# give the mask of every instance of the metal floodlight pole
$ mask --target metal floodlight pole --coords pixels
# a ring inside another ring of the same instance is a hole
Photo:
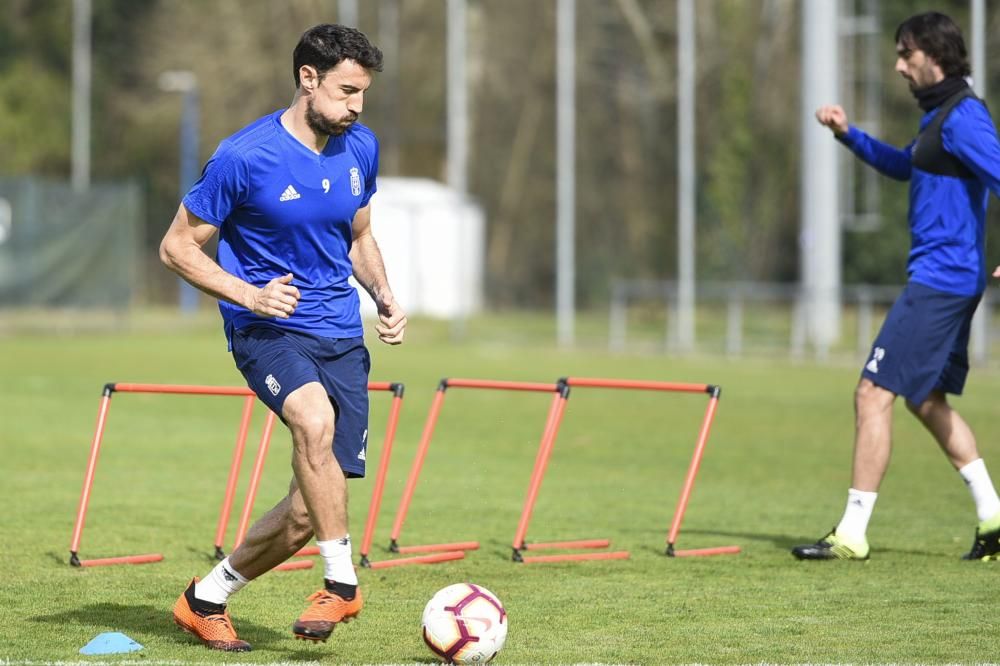
[[[91,53],[91,35],[92,13],[91,0],[73,0],[72,106],[72,131],[71,180],[74,191],[83,193],[89,189],[90,183],[91,84],[92,76]]]
[[[448,0],[447,7],[447,184],[463,202],[468,190],[468,147],[469,139],[468,86],[466,72],[467,50],[467,37],[466,0]],[[456,238],[464,255],[458,259],[456,274],[459,292],[457,311],[452,320],[452,335],[456,340],[464,337],[467,313],[466,294],[468,290],[467,269],[464,251],[467,234],[464,214]],[[462,205],[459,210],[466,211],[466,206]]]
[[[678,0],[678,216],[677,220],[678,264],[678,290],[676,330],[679,351],[690,351],[695,346],[695,191],[696,187],[695,162],[695,20],[693,0]]]
[[[383,138],[380,154],[380,172],[389,175],[398,175],[401,170],[400,142],[399,137],[400,114],[399,103],[400,39],[400,0],[381,0],[378,13],[378,44],[384,55],[384,69],[379,78],[379,97],[385,101],[380,106],[383,127],[380,134]]]
[[[839,95],[838,56],[838,3],[825,0],[804,0],[802,5],[801,132],[801,273],[808,326],[808,336],[820,358],[825,358],[831,345],[838,339],[840,326],[841,249],[839,203],[838,147],[827,129],[816,123],[814,111],[823,104],[835,103]]]
[[[984,0],[971,0],[971,64],[973,75],[973,86],[976,93],[981,98],[985,97],[987,78],[985,53],[986,43],[986,23],[985,4]]]
[[[557,11],[557,47],[556,51],[557,83],[556,123],[557,145],[557,280],[556,291],[558,344],[563,347],[572,345],[574,340],[575,296],[575,42],[575,0],[558,0]]]
[[[986,16],[984,0],[971,0],[971,41],[970,50],[973,88],[977,96],[985,99],[987,89],[986,40]],[[988,356],[989,337],[988,312],[987,308],[979,307],[973,317],[970,343],[972,356],[977,365],[985,363]]]
[[[358,0],[338,0],[338,11],[337,15],[339,24],[351,27],[357,27],[359,22],[359,7]]]
[[[199,90],[197,77],[193,72],[184,70],[162,72],[159,78],[159,89],[168,92],[177,92],[183,94],[179,141],[179,197],[183,198],[189,189],[197,179],[198,171],[200,108]],[[188,314],[197,311],[199,294],[198,290],[183,279],[179,277],[179,305],[182,312]]]
[[[466,70],[466,0],[448,0],[447,6],[447,184],[460,195],[465,195],[467,190],[468,136],[468,114]]]

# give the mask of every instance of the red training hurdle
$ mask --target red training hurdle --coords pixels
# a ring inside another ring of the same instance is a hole
[[[429,412],[422,436],[396,516],[391,535],[390,549],[399,552],[422,550],[448,550],[466,547],[472,542],[400,547],[398,541],[408,509],[444,400],[445,391],[450,387],[547,392],[554,393],[533,469],[522,513],[512,544],[512,559],[517,562],[538,563],[603,559],[628,559],[628,551],[527,556],[522,551],[531,550],[583,548],[607,548],[611,543],[605,539],[531,543],[525,540],[531,517],[566,408],[571,388],[602,388],[709,394],[709,400],[699,431],[695,447],[667,538],[666,556],[687,557],[739,553],[738,545],[678,551],[675,547],[681,524],[704,452],[722,389],[716,385],[634,380],[567,377],[554,384],[461,379],[445,379],[441,381]]]
[[[360,552],[360,566],[368,568],[377,569],[416,564],[429,564],[464,558],[464,552],[438,553],[408,558],[399,558],[391,560],[373,561],[368,557],[383,493],[404,391],[403,383],[382,383],[370,382],[369,390],[393,391],[393,399],[387,424],[379,466],[375,481]],[[245,537],[250,521],[270,441],[270,427],[273,423],[274,415],[269,413],[265,429],[253,466],[246,496],[238,525],[235,544],[239,545]],[[277,569],[307,568],[312,566],[312,561],[285,562]],[[317,555],[319,551],[317,546],[309,546],[299,550],[295,555],[299,557]],[[216,556],[220,558],[225,556],[217,539]],[[239,472],[231,470],[231,478]],[[234,465],[238,464],[234,455]],[[224,512],[228,517],[228,508]]]
[[[232,395],[245,397],[244,407],[216,532],[215,543],[215,556],[220,559],[225,556],[222,547],[237,483],[255,398],[253,392],[245,387],[233,387],[123,383],[107,383],[104,388],[74,527],[70,550],[70,563],[74,566],[98,566],[127,563],[140,564],[160,561],[164,558],[160,553],[84,560],[79,559],[78,554],[97,462],[113,393],[118,392],[201,395]],[[403,384],[370,381],[369,390],[392,391],[393,401],[383,447],[382,459],[376,479],[361,549],[363,566],[372,539],[375,520],[379,509],[383,487],[403,394]],[[241,519],[237,544],[243,539],[249,520],[249,511],[273,429],[275,415],[268,411],[248,492],[248,501]],[[280,568],[285,569],[310,568],[312,561],[284,563]]]
[[[432,544],[417,546],[400,546],[398,542],[409,506],[443,405],[446,391],[450,388],[458,388],[552,393],[553,397],[534,465],[528,495],[515,542],[523,542],[524,533],[558,429],[568,394],[568,387],[563,383],[543,383],[470,379],[444,378],[438,385],[397,512],[391,534],[390,549],[394,552],[452,551],[478,548],[478,542],[465,542]],[[534,548],[566,549],[571,548],[602,548],[610,545],[610,540],[592,539],[535,544]],[[550,558],[564,557],[571,560],[602,559],[626,559],[630,555],[625,551],[589,553],[560,556],[546,556]],[[528,561],[515,548],[514,561]]]
[[[673,557],[685,557],[727,554],[736,554],[740,552],[740,546],[726,546],[698,549],[676,550],[675,546],[683,518],[702,459],[721,394],[721,387],[716,385],[637,380],[568,377],[559,381],[570,387],[579,387],[657,391],[666,392],[704,393],[709,395],[709,399],[698,434],[694,451],[689,465],[667,537],[665,555]]]

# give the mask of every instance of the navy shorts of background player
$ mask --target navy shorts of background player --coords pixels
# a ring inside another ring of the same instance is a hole
[[[216,260],[224,270],[261,289],[275,278],[290,273],[301,295],[294,313],[288,319],[263,318],[240,306],[222,300],[218,301],[229,346],[251,389],[279,416],[286,395],[309,381],[322,383],[336,410],[334,449],[339,463],[348,475],[363,476],[368,399],[367,388],[369,357],[362,340],[363,333],[358,292],[348,281],[351,275],[352,224],[358,210],[367,206],[376,189],[378,142],[372,131],[360,123],[353,123],[342,135],[330,136],[321,154],[313,153],[283,127],[280,110],[263,117],[222,142],[183,201],[188,211],[220,229]]]
[[[1000,155],[995,128],[984,104],[972,92],[965,81],[957,77],[947,100],[930,108],[921,120],[919,136],[903,149],[887,145],[853,126],[838,139],[869,165],[891,178],[910,182],[909,221],[911,244],[907,268],[909,282],[891,309],[865,363],[862,376],[919,406],[935,388],[951,394],[961,393],[968,370],[967,348],[971,318],[986,286],[985,249],[985,217],[989,190],[1000,197]]]
[[[904,397],[912,404],[920,405],[934,389],[957,395],[962,393],[969,367],[967,350],[972,318],[982,295],[962,296],[937,290],[911,281],[892,306],[874,343],[871,353],[861,375],[879,386]]]

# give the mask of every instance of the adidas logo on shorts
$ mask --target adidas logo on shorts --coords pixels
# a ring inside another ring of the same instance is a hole
[[[357,460],[366,461],[366,449],[367,443],[368,431],[369,430],[365,429],[362,435],[362,447],[360,451],[357,456]]]
[[[880,347],[875,347],[873,351],[872,357],[868,364],[864,367],[873,374],[877,374],[879,369],[878,363],[885,358],[885,349]]]

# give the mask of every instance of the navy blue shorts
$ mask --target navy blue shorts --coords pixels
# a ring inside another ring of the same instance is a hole
[[[233,356],[248,385],[275,414],[281,416],[284,400],[291,392],[310,382],[319,382],[325,389],[336,412],[334,441],[330,444],[341,469],[350,477],[364,477],[365,470],[369,401],[367,385],[370,368],[370,358],[362,337],[338,339],[322,337],[290,329],[266,325],[247,326],[232,333],[231,340]]]
[[[861,375],[877,385],[904,397],[911,403],[919,405],[935,390],[958,395],[962,392],[969,368],[968,343],[972,318],[982,295],[962,296],[947,293],[909,281],[889,311]]]

